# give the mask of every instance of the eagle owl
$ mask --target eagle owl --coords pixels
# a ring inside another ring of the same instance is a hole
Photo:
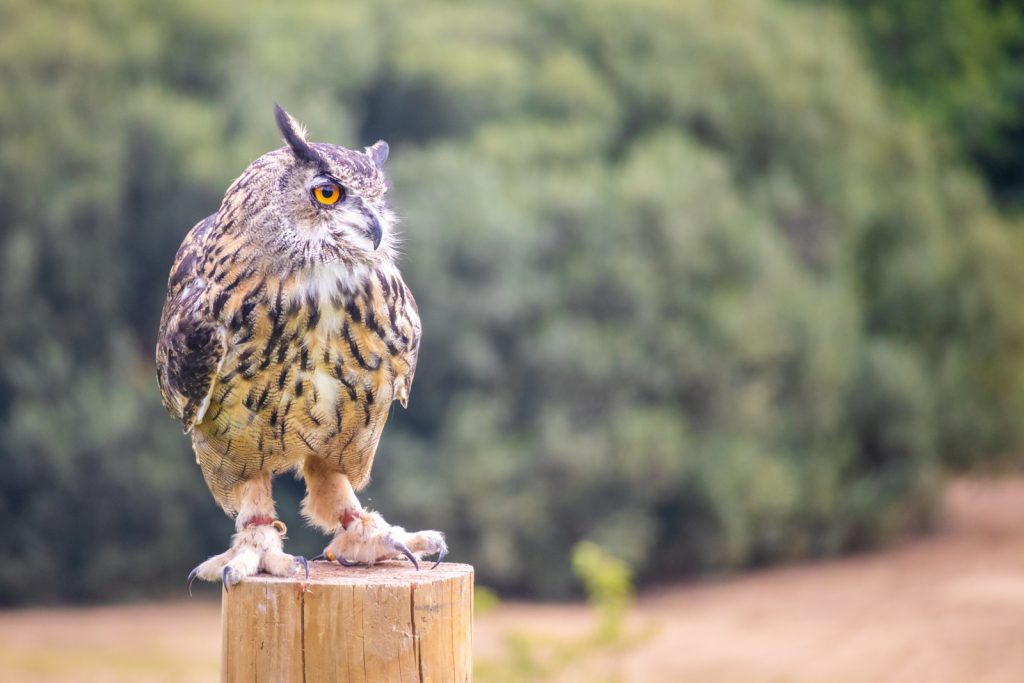
[[[235,519],[236,533],[228,550],[199,564],[189,577],[233,584],[262,570],[281,577],[309,567],[306,559],[282,552],[283,524],[276,520],[270,482],[276,473],[297,469],[307,486],[302,512],[313,524],[335,535],[320,557],[348,565],[405,556],[418,567],[417,557],[447,553],[443,535],[436,531],[407,532],[361,506],[354,493],[367,485],[378,443],[393,400],[407,404],[416,365],[421,328],[416,305],[396,266],[395,216],[387,207],[383,167],[389,148],[382,140],[361,152],[330,144],[308,142],[303,128],[278,105],[275,119],[287,145],[257,158],[230,186],[217,213],[199,222],[184,239],[171,269],[156,350],[158,379],[165,406],[191,436],[196,459],[215,501]]]

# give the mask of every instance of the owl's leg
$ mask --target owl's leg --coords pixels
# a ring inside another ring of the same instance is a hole
[[[442,533],[434,530],[407,532],[404,528],[388,524],[379,513],[364,509],[358,500],[348,477],[330,467],[318,458],[309,458],[304,462],[303,475],[307,484],[308,495],[303,502],[303,513],[316,525],[326,532],[335,534],[331,542],[325,549],[321,557],[348,566],[356,564],[372,565],[376,562],[403,556],[407,558],[419,569],[418,558],[438,554],[437,566],[447,553],[447,547]]]
[[[276,576],[290,576],[302,567],[308,577],[308,563],[305,558],[284,553],[282,549],[283,524],[275,519],[275,510],[271,492],[271,479],[269,473],[264,473],[242,484],[239,509],[235,522],[236,530],[231,547],[225,552],[210,558],[193,569],[188,578],[190,584],[196,578],[211,581],[222,581],[226,589],[262,570]]]

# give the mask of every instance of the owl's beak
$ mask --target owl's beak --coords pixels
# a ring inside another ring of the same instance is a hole
[[[369,236],[373,244],[375,251],[379,246],[382,239],[382,228],[380,219],[375,210],[371,207],[367,207],[369,216],[368,236]]]

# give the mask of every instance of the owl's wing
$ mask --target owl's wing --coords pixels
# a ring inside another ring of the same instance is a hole
[[[186,237],[178,251],[168,283],[168,293],[162,314],[156,351],[157,375],[164,405],[171,414],[180,420],[187,432],[203,418],[213,390],[214,380],[223,360],[226,348],[224,329],[209,313],[207,286],[200,274],[199,267],[206,240],[214,221],[212,216],[197,224]]]
[[[416,303],[411,292],[403,283],[404,295],[403,335],[408,339],[405,357],[407,365],[405,372],[400,374],[396,379],[396,385],[395,398],[400,401],[402,407],[406,409],[417,365],[421,333],[421,324]]]

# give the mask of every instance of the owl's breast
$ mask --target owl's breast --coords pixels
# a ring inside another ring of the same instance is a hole
[[[373,272],[355,273],[350,269],[340,272],[322,269],[245,283],[227,300],[223,317],[230,329],[229,348],[215,384],[206,418],[197,428],[211,445],[211,454],[219,454],[217,467],[233,461],[240,473],[268,469],[281,470],[310,455],[336,459],[340,468],[344,457],[371,461],[392,401],[410,373],[416,352],[395,308],[401,303],[388,280]]]

